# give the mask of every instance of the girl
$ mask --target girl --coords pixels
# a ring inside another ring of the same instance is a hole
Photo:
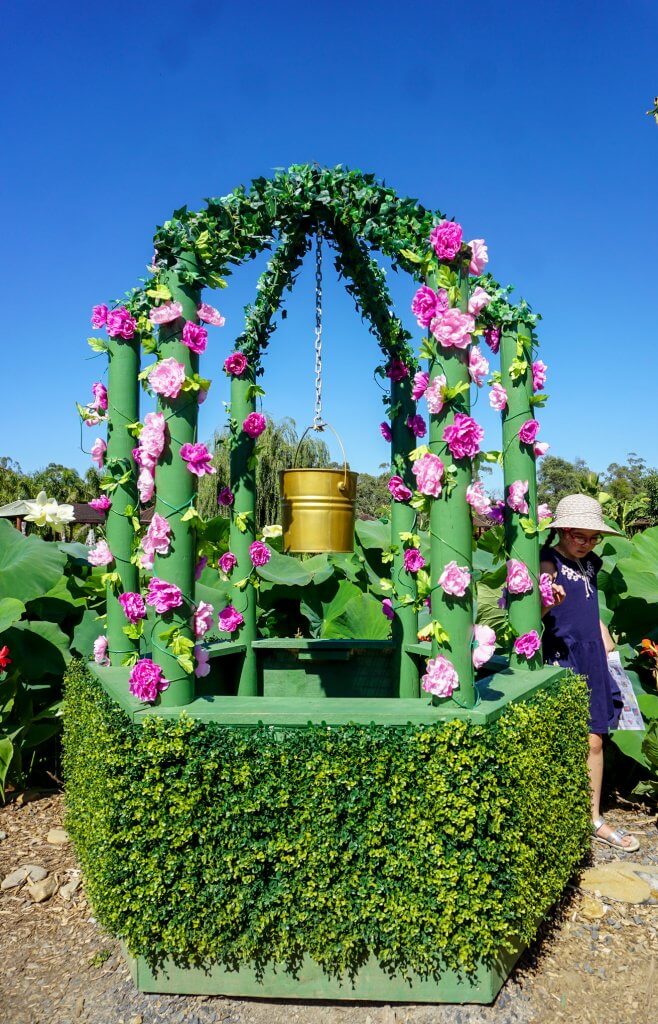
[[[603,769],[603,738],[616,723],[622,703],[607,666],[607,654],[615,648],[607,629],[600,619],[597,592],[597,574],[603,562],[592,550],[605,534],[619,534],[605,524],[599,501],[586,495],[576,494],[565,497],[558,503],[547,545],[541,552],[541,571],[551,577],[554,604],[544,609],[543,653],[545,662],[565,666],[586,677],[589,690],[589,749],[588,764],[592,795],[592,831],[595,839],[624,852],[636,851],[639,847],[639,841],[621,829],[613,830],[600,815],[600,804]],[[559,542],[550,546],[557,530]]]

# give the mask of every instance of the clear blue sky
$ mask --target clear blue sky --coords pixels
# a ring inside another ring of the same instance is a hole
[[[656,418],[658,195],[658,128],[644,113],[658,89],[658,9],[652,0],[536,3],[401,4],[392,2],[166,3],[4,2],[2,37],[2,305],[3,388],[0,409],[0,451],[31,471],[53,460],[86,469],[74,401],[84,401],[105,360],[88,361],[89,310],[135,285],[150,257],[153,229],[182,204],[197,208],[205,196],[225,194],[242,182],[295,162],[341,163],[376,173],[397,190],[460,220],[467,238],[483,236],[489,244],[490,270],[545,316],[539,330],[552,400],[539,419],[554,454],[583,458],[599,470],[633,450],[658,465]],[[353,467],[373,472],[388,456],[379,434],[380,392],[372,376],[379,349],[327,267],[325,413],[344,438]],[[277,418],[290,414],[301,428],[313,418],[313,276],[308,262],[267,355],[265,409]],[[228,325],[213,334],[201,368],[217,382],[201,412],[200,435],[207,438],[223,421],[227,391],[221,365],[241,327],[242,307],[252,299],[261,262],[241,268],[216,298]],[[399,313],[410,322],[412,282],[389,275]],[[496,448],[500,431],[483,392],[476,411],[487,429],[487,446]]]

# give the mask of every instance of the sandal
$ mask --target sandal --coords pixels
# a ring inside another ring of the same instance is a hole
[[[592,823],[592,838],[596,841],[604,844],[624,852],[633,852],[639,849],[640,845],[638,841],[635,837],[631,837],[631,842],[627,844],[623,843],[623,838],[630,835],[626,830],[619,828],[610,832],[608,836],[602,836],[598,835],[599,830],[607,824],[603,817],[599,817]]]

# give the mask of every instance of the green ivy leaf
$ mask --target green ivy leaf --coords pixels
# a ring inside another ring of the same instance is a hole
[[[107,352],[109,348],[108,342],[101,338],[93,337],[87,338],[87,343],[93,351],[100,352]]]
[[[155,301],[168,301],[172,299],[172,294],[169,288],[164,284],[159,282],[147,290],[146,295]]]

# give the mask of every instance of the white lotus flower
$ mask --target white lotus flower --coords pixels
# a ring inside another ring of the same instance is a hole
[[[35,500],[26,502],[29,512],[24,518],[28,521],[33,522],[38,526],[51,526],[54,530],[74,521],[74,509],[72,504],[58,504],[55,499],[48,499],[45,491],[40,491]]]
[[[281,525],[274,524],[265,526],[262,531],[262,539],[270,539],[282,536],[282,529]]]

